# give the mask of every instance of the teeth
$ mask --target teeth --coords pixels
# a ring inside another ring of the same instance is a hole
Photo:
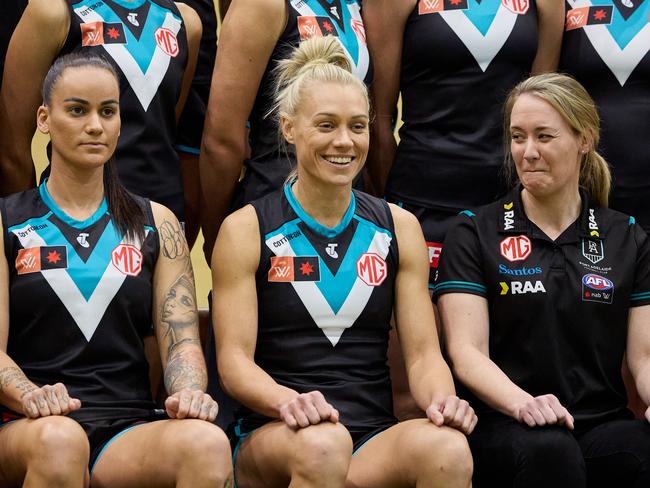
[[[336,164],[347,164],[351,162],[352,161],[352,157],[328,157],[324,159],[326,159],[330,162]]]

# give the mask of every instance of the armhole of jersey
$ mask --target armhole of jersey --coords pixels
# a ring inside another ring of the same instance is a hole
[[[154,229],[154,240],[153,238],[154,246],[154,260],[152,264],[154,269],[159,256],[160,248],[160,244],[159,237],[151,204],[151,200],[147,198],[138,197],[134,195],[135,199],[140,202],[145,215],[145,225],[150,227]],[[141,245],[144,246],[144,243]]]
[[[393,238],[391,242],[391,247],[393,247],[395,255],[395,262],[397,267],[399,267],[399,248],[396,229],[391,209],[389,204],[385,199],[380,199],[382,207],[383,207],[387,215],[387,221],[389,225]]]
[[[2,219],[3,246],[4,247],[3,251],[8,262],[9,260],[9,254],[10,252],[9,245],[8,220],[6,209],[6,198],[0,198],[0,215]]]
[[[255,275],[256,275],[256,282],[263,269],[264,245],[265,234],[262,225],[261,213],[262,211],[257,205],[257,200],[249,203],[253,207],[258,223],[259,238],[258,242],[259,248],[259,257],[258,264]]]

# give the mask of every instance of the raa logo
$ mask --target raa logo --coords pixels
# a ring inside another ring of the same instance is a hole
[[[501,290],[500,295],[505,295],[510,294],[514,295],[518,294],[539,293],[546,293],[545,287],[541,281],[537,280],[534,283],[530,281],[512,281],[509,285],[505,282],[500,282]]]

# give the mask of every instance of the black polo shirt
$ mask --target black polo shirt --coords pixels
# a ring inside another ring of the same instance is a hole
[[[600,422],[623,413],[627,405],[626,391],[621,376],[621,364],[626,345],[628,311],[630,307],[650,304],[650,243],[645,233],[633,218],[616,211],[591,205],[585,192],[581,192],[583,206],[578,219],[553,241],[525,216],[519,188],[498,202],[480,208],[475,212],[463,211],[447,235],[434,292],[435,298],[445,293],[470,293],[484,297],[488,300],[490,331],[490,357],[515,383],[533,396],[554,393],[575,417],[577,428]],[[479,410],[489,410],[487,406],[473,398]]]

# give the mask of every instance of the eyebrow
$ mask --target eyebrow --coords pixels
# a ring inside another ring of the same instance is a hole
[[[340,115],[338,114],[326,112],[319,112],[314,115],[315,117],[322,116],[326,116],[335,117]],[[350,118],[368,118],[370,117],[366,114],[356,114],[358,115],[354,115]]]
[[[539,126],[532,129],[535,131],[554,130],[558,130],[548,126]],[[523,130],[520,126],[512,125],[511,127],[510,125],[510,130]]]
[[[71,98],[64,99],[64,102],[72,102],[79,103],[83,105],[89,105],[89,103],[87,100],[75,97],[71,97]],[[101,102],[101,105],[106,105],[119,104],[119,101],[114,99],[110,99]]]

